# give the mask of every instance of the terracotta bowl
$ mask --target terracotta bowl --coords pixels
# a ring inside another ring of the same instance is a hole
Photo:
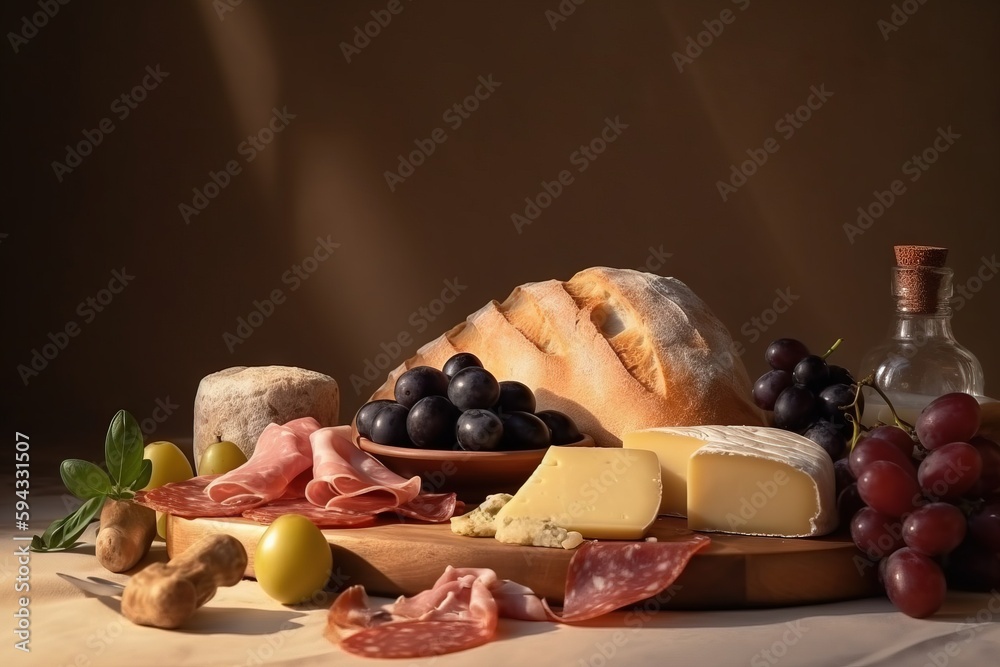
[[[537,467],[548,449],[543,449],[501,452],[438,450],[381,445],[359,436],[358,442],[361,449],[371,454],[391,470],[404,477],[420,476],[423,480],[423,490],[429,492],[456,492],[460,500],[468,503],[481,502],[487,495],[497,493],[515,493]],[[581,440],[566,446],[579,447],[594,446],[594,440],[585,434]]]

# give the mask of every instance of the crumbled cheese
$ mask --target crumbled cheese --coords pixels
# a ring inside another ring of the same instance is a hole
[[[451,526],[452,532],[461,535],[473,537],[493,537],[496,533],[495,519],[497,514],[506,503],[512,499],[513,495],[501,493],[487,496],[486,500],[478,507],[467,514],[451,518]]]
[[[498,541],[506,543],[546,547],[572,549],[582,544],[583,538],[581,533],[574,531],[569,531],[550,520],[542,520],[525,517],[508,518],[501,521],[496,525],[495,536]]]

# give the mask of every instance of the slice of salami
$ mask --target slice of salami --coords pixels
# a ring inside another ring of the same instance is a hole
[[[693,555],[710,544],[710,538],[702,535],[692,535],[681,541],[645,542],[586,542],[577,549],[570,561],[567,577],[564,605],[560,615],[554,612],[542,601],[551,620],[569,623],[588,620],[630,604],[639,602],[657,594],[672,584],[680,575]]]
[[[356,655],[374,658],[415,658],[436,656],[479,646],[492,640],[494,631],[470,621],[433,621],[407,621],[387,623],[360,631],[340,640],[341,649]]]
[[[375,515],[338,511],[316,506],[303,498],[294,500],[277,500],[262,506],[243,511],[242,517],[264,524],[269,524],[282,515],[292,513],[304,516],[321,528],[341,528],[369,526],[375,523]]]
[[[390,658],[411,658],[435,656],[475,647],[488,642],[495,634],[498,621],[498,609],[490,588],[490,582],[496,583],[496,575],[491,571],[456,570],[449,568],[432,589],[412,598],[402,598],[396,602],[379,608],[371,608],[363,587],[355,586],[346,589],[334,602],[329,612],[326,637],[339,644],[344,651],[367,657]]]
[[[219,517],[238,516],[244,511],[245,507],[227,505],[214,501],[204,491],[210,483],[219,476],[198,476],[185,481],[172,483],[147,491],[138,491],[134,500],[139,504],[161,512],[184,518]]]

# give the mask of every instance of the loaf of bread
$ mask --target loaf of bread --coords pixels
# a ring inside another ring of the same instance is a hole
[[[322,373],[294,367],[274,366],[257,367],[233,367],[208,375],[200,382],[194,404],[193,446],[196,467],[199,463],[203,452],[209,444],[223,440],[233,441],[249,458],[262,431],[271,422],[282,424],[297,418],[312,416],[323,426],[338,425],[340,401],[339,387],[334,379]]]
[[[503,303],[491,302],[440,337],[421,347],[416,354],[391,372],[385,384],[370,399],[392,398],[396,379],[408,369],[422,364],[440,368],[453,353],[472,352],[501,380],[518,380],[535,390],[538,410],[555,409],[566,413],[601,446],[620,446],[623,432],[657,426],[717,424],[763,425],[763,414],[752,404],[750,379],[727,330],[698,297],[680,280],[631,270],[599,267],[583,270],[566,283],[554,280],[526,284],[515,289]]]

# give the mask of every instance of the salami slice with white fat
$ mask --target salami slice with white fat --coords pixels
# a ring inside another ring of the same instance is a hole
[[[561,613],[554,613],[544,601],[545,608],[551,620],[566,623],[585,621],[656,595],[674,583],[694,554],[710,544],[710,538],[702,535],[692,535],[683,540],[656,542],[587,542],[580,546],[571,558],[567,575],[565,599]]]
[[[242,517],[264,524],[269,524],[279,517],[285,514],[296,514],[304,516],[320,528],[351,528],[369,526],[375,523],[377,517],[373,515],[331,510],[314,505],[304,498],[293,500],[279,500],[247,510],[242,513]]]
[[[353,586],[344,591],[334,602],[328,616],[327,636],[344,650],[360,656],[382,658],[414,658],[435,656],[475,647],[487,643],[495,634],[498,621],[498,609],[491,590],[491,584],[497,584],[495,574],[489,569],[467,574],[449,568],[434,588],[410,599],[402,598],[395,603],[379,608],[370,608],[363,587]]]
[[[472,648],[487,643],[492,639],[494,631],[468,621],[441,621],[409,621],[390,623],[357,632],[341,641],[340,645],[343,650],[361,656],[379,658],[418,658],[435,656]]]
[[[135,502],[154,510],[183,518],[222,517],[238,516],[244,511],[245,507],[229,505],[214,501],[204,491],[210,483],[219,476],[198,476],[185,481],[172,483],[147,491],[139,491],[134,498]]]

